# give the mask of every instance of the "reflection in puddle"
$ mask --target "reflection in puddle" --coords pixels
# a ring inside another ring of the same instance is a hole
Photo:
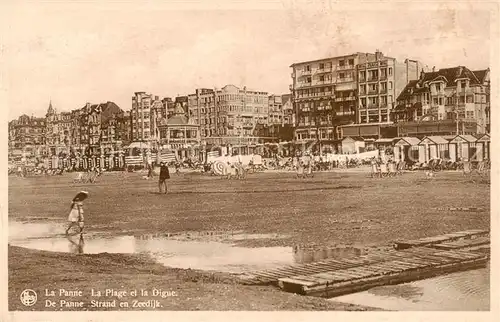
[[[354,252],[351,248],[329,249],[303,249],[296,247],[262,247],[254,248],[238,247],[236,243],[243,240],[254,239],[276,239],[288,237],[280,234],[245,234],[241,231],[233,232],[196,232],[148,234],[139,236],[107,236],[86,233],[82,239],[77,235],[66,237],[63,233],[65,228],[64,224],[42,223],[27,223],[9,222],[9,241],[11,245],[47,251],[95,254],[93,253],[139,253],[148,254],[157,261],[167,266],[179,268],[221,271],[225,272],[238,273],[276,268],[296,263],[306,263],[327,258],[345,256]]]
[[[480,269],[455,273],[428,279],[397,285],[377,287],[366,291],[342,296],[331,299],[335,301],[381,308],[387,310],[410,311],[486,311],[490,309],[490,305],[489,276],[490,272],[489,267]]]

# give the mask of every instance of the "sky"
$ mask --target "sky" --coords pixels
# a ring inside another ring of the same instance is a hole
[[[259,6],[241,6],[220,4],[216,6],[167,4],[163,2],[147,2],[143,5],[133,5],[129,2],[46,3],[11,1],[3,21],[2,50],[4,69],[3,83],[7,90],[8,118],[13,119],[22,114],[41,116],[45,115],[50,99],[57,111],[67,111],[82,107],[88,102],[94,103],[112,101],[125,110],[131,109],[131,98],[136,91],[145,91],[161,97],[172,97],[193,93],[195,88],[220,88],[227,84],[278,94],[288,93],[291,82],[291,63],[357,52],[374,52],[378,49],[388,56],[402,60],[406,58],[417,59],[428,65],[439,68],[463,65],[473,69],[487,68],[490,63],[490,11],[479,5],[454,7],[444,4],[378,6],[374,4],[359,6],[343,3],[323,1],[317,6],[300,5],[295,1],[281,1]]]

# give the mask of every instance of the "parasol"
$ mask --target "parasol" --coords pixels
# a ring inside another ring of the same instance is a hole
[[[80,191],[73,199],[73,201],[81,201],[85,200],[88,196],[88,192],[84,191]]]

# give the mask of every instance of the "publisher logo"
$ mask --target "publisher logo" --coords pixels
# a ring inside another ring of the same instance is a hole
[[[20,299],[23,305],[28,306],[33,306],[37,301],[37,293],[34,291],[30,289],[27,289],[23,291],[20,296]]]

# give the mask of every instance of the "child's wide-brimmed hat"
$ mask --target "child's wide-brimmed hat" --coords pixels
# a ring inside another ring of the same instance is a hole
[[[73,201],[81,201],[85,200],[88,196],[88,192],[86,191],[80,191],[73,199]]]

